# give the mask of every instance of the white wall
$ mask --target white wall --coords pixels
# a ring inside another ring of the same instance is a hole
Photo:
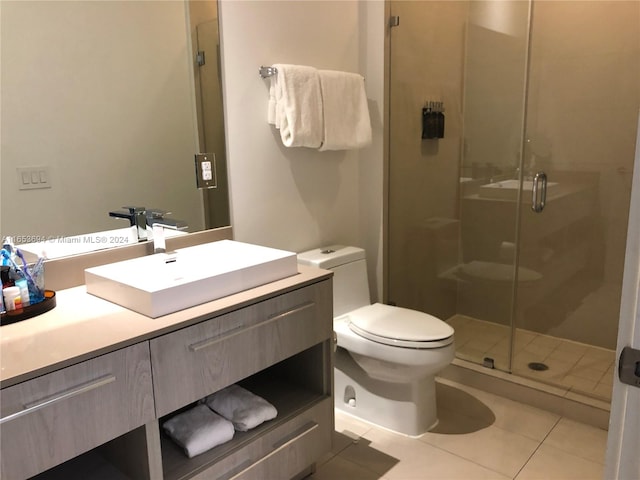
[[[383,37],[384,33],[383,2],[327,1],[243,1],[223,0],[220,9],[228,154],[229,158],[232,222],[235,239],[298,252],[330,243],[339,243],[362,246],[368,250],[369,269],[374,291],[381,289],[382,282],[375,279],[381,276],[382,188]],[[357,151],[320,152],[310,149],[284,147],[276,130],[266,122],[269,81],[259,78],[258,67],[276,63],[288,63],[361,73],[365,76],[374,133],[373,146]]]

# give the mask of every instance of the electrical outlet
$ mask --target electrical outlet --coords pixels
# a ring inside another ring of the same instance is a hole
[[[211,153],[201,153],[195,155],[196,176],[197,188],[217,188],[217,181],[216,168],[215,155]]]
[[[51,180],[49,166],[31,166],[27,167],[17,167],[17,174],[19,189],[20,190],[42,189],[51,188]]]

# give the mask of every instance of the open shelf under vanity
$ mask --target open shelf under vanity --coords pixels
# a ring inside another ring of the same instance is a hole
[[[184,480],[192,478],[216,465],[221,471],[217,477],[208,473],[207,478],[229,479],[243,470],[255,460],[271,453],[284,444],[308,432],[314,434],[314,426],[320,421],[327,421],[332,412],[333,405],[331,397],[323,392],[323,385],[311,385],[313,375],[304,377],[305,358],[312,356],[321,352],[321,344],[239,382],[242,387],[264,398],[275,406],[278,412],[277,417],[245,432],[236,431],[233,439],[195,457],[189,459],[180,447],[162,432],[162,423],[172,415],[161,418],[159,422],[164,480]],[[268,444],[254,452],[251,447],[257,439],[269,437]]]
[[[330,445],[330,431],[320,425],[333,425],[333,400],[326,388],[326,379],[322,371],[312,365],[321,365],[327,346],[323,343],[312,347],[238,382],[242,387],[262,397],[275,406],[278,412],[277,417],[245,432],[236,431],[233,439],[193,458],[188,458],[182,449],[162,431],[162,423],[174,415],[195,406],[197,402],[190,404],[147,425],[139,428],[32,478],[39,480],[138,480],[138,475],[131,466],[132,457],[151,458],[143,452],[148,446],[141,440],[150,434],[159,438],[162,478],[166,480],[208,479],[230,480],[234,478],[242,478],[245,470],[253,468],[264,459],[279,462],[278,454],[291,455],[290,451],[282,448],[298,441],[299,446],[294,456],[299,457],[301,472],[309,459]],[[140,469],[153,478],[144,465],[139,465]],[[256,478],[251,472],[247,477]]]

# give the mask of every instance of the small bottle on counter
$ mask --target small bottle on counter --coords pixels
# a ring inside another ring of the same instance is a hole
[[[4,298],[5,308],[7,312],[20,309],[22,308],[22,304],[21,297],[20,288],[16,286],[9,287],[5,287],[2,291]]]
[[[26,278],[22,277],[15,279],[15,286],[19,288],[20,292],[22,307],[26,307],[30,305],[30,301],[28,285]]]

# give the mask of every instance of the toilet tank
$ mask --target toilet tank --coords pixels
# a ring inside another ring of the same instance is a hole
[[[304,252],[298,254],[298,264],[313,266],[333,271],[333,288],[334,318],[360,307],[370,305],[370,297],[365,256],[365,251],[361,248],[337,245],[333,245]]]

